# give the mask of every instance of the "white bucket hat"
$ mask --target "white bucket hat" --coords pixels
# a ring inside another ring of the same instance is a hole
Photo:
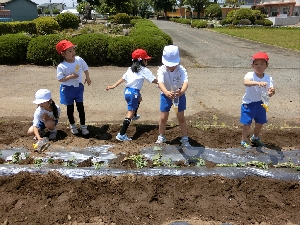
[[[178,65],[180,61],[180,58],[178,46],[173,45],[169,45],[164,47],[162,58],[162,63],[166,66],[172,67]]]
[[[51,92],[49,90],[45,89],[41,89],[37,91],[35,95],[35,100],[32,102],[35,104],[40,104],[48,101],[52,98],[51,96]]]

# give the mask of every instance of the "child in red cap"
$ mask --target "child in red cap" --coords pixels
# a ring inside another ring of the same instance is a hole
[[[151,83],[157,83],[157,79],[147,67],[148,62],[151,58],[144,49],[137,49],[132,52],[132,60],[133,62],[131,67],[129,67],[125,74],[113,85],[105,87],[107,91],[108,90],[113,89],[122,83],[126,81],[126,86],[124,91],[124,95],[126,102],[127,100],[128,109],[126,117],[123,122],[123,125],[120,131],[116,137],[117,140],[122,141],[132,140],[131,138],[127,137],[126,132],[131,122],[134,118],[138,119],[140,116],[136,114],[140,103],[142,99],[140,92],[141,89],[145,80]]]
[[[75,101],[80,120],[80,127],[82,135],[88,135],[89,132],[85,123],[85,114],[83,102],[83,95],[84,89],[82,72],[84,72],[86,77],[84,83],[91,84],[91,80],[89,76],[88,66],[86,62],[80,57],[75,55],[75,45],[71,42],[67,40],[62,40],[56,45],[56,49],[58,53],[62,56],[64,60],[57,66],[57,78],[60,83],[61,81],[60,90],[60,103],[67,106],[67,114],[70,125],[71,132],[74,134],[79,134],[75,123],[74,114],[74,101]]]
[[[273,78],[264,72],[268,66],[269,56],[264,52],[258,52],[253,55],[251,61],[254,72],[248,72],[244,77],[244,84],[246,87],[246,91],[242,99],[241,112],[241,116],[240,121],[243,125],[241,145],[246,148],[251,148],[247,141],[248,133],[253,119],[255,122],[254,133],[250,140],[253,145],[258,146],[263,146],[263,143],[260,139],[259,135],[262,128],[263,124],[267,123],[267,108],[263,107],[265,103],[264,101],[275,94],[275,90],[273,86]]]

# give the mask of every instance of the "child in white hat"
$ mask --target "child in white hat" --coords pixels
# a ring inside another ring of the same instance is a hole
[[[185,93],[188,87],[188,77],[186,69],[181,65],[179,65],[180,59],[179,50],[177,46],[173,45],[169,45],[164,47],[162,58],[163,65],[159,67],[157,74],[158,76],[158,85],[161,90],[160,101],[160,108],[159,135],[156,143],[159,144],[166,142],[165,133],[166,128],[166,124],[168,120],[169,112],[173,104],[174,98],[179,98],[177,117],[180,127],[182,136],[181,140],[182,146],[188,147],[191,146],[188,139],[187,132],[187,125],[186,120],[184,114],[184,110],[186,110],[186,98]]]
[[[40,140],[43,139],[43,135],[45,134],[45,128],[46,128],[50,131],[49,140],[53,140],[56,139],[57,132],[56,127],[60,113],[60,107],[57,105],[55,103],[52,99],[50,90],[45,89],[41,89],[36,92],[35,97],[35,101],[34,99],[33,103],[38,105],[38,106],[34,113],[33,125],[30,127],[28,131],[28,135],[35,135],[36,140]]]

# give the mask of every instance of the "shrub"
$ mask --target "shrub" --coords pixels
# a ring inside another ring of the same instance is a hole
[[[52,34],[50,35],[45,35],[32,38],[29,44],[27,52],[27,60],[32,63],[36,65],[58,65],[58,64],[60,60],[60,56],[57,52],[55,47],[58,42],[63,39],[68,39],[57,34]]]
[[[86,61],[88,65],[93,66],[99,66],[107,64],[107,52],[108,48],[109,36],[103,34],[99,34],[93,33],[91,34],[85,34],[77,36],[71,39],[72,43],[76,44],[77,46],[76,51],[76,55],[78,55],[84,59]]]
[[[55,18],[59,25],[61,30],[72,28],[70,29],[77,29],[79,26],[80,21],[78,17],[75,15],[71,13],[63,13],[58,15],[57,14],[56,18]]]
[[[26,62],[26,54],[28,45],[31,39],[29,36],[22,34],[8,34],[0,36],[0,52],[1,52],[0,56],[0,60],[1,64],[21,64],[25,62]]]
[[[263,27],[264,23],[264,20],[256,20],[254,24],[257,25],[262,25]]]
[[[221,5],[215,4],[211,4],[206,8],[205,8],[204,12],[204,16],[208,17],[212,19],[213,18],[218,18],[222,17],[222,10],[220,6]]]
[[[190,25],[193,27],[195,27],[199,29],[200,28],[206,28],[207,26],[207,21],[201,20],[193,20],[192,24]]]
[[[107,56],[110,63],[111,63],[117,66],[130,66],[132,61],[131,60],[131,54],[132,52],[135,48],[134,42],[132,38],[128,36],[117,36],[109,39],[108,50]]]
[[[13,27],[9,24],[11,23],[5,22],[0,22],[0,35],[6,34],[13,33]]]
[[[151,62],[151,64],[161,64],[161,58],[163,51],[164,46],[168,45],[167,41],[162,37],[160,36],[138,35],[140,36],[135,36],[133,37],[134,43],[135,48],[141,48],[147,51],[148,54],[152,57]]]
[[[146,34],[153,37],[155,36],[159,36],[164,38],[167,42],[168,45],[173,44],[173,41],[171,37],[167,34],[163,32],[159,29],[156,27],[142,27],[138,29],[137,30],[135,26],[131,31],[129,35],[129,36],[133,37],[135,36],[142,35],[144,36]]]
[[[242,19],[247,19],[251,21],[251,24],[254,24],[257,14],[256,15],[257,11],[258,10],[254,10],[243,8],[240,9],[231,11],[227,14],[226,20],[230,23],[233,23],[233,21],[238,20],[238,21]]]
[[[247,19],[241,19],[239,22],[240,25],[251,25],[251,21]]]
[[[121,24],[130,24],[130,16],[128,14],[124,13],[119,13],[115,15],[113,21],[114,23]]]
[[[273,22],[267,19],[264,19],[264,26],[272,26],[273,24]]]
[[[54,18],[50,17],[40,17],[38,18],[33,20],[36,24],[37,33],[40,34],[44,35],[47,34],[51,34],[55,33],[55,32],[60,30],[59,24],[57,22]]]

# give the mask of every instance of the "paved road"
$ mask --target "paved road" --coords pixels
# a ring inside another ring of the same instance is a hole
[[[271,100],[269,117],[273,117],[285,119],[300,118],[299,112],[300,104],[300,53],[231,37],[210,31],[194,29],[188,26],[165,21],[152,20],[157,26],[172,37],[175,44],[181,48],[182,64],[187,68],[189,76],[189,88],[187,92],[188,103],[185,115],[192,115],[208,107],[212,107],[234,116],[239,116],[241,98],[244,93],[244,87],[242,83],[244,74],[251,70],[250,63],[251,56],[257,51],[265,51],[269,53],[270,59],[270,65],[267,72],[273,76],[276,88],[276,94]],[[56,79],[56,67],[22,66],[6,66],[0,65],[0,117],[9,117],[22,116],[26,119],[31,119],[36,106],[32,103],[35,91],[41,88],[48,88],[53,94],[53,98],[58,104],[59,100],[59,83]],[[123,85],[111,91],[105,91],[106,86],[113,83],[120,78],[127,68],[117,67],[95,67],[90,69],[92,85],[85,88],[85,104],[87,123],[100,122],[122,122],[126,112],[126,104],[123,98]],[[159,90],[156,85],[145,82],[142,90],[143,102],[140,107],[141,121],[152,121],[157,124],[159,117]],[[62,120],[66,120],[66,109],[62,107]],[[157,67],[149,66],[151,71],[156,75]],[[171,119],[175,118],[175,114],[171,112]]]

